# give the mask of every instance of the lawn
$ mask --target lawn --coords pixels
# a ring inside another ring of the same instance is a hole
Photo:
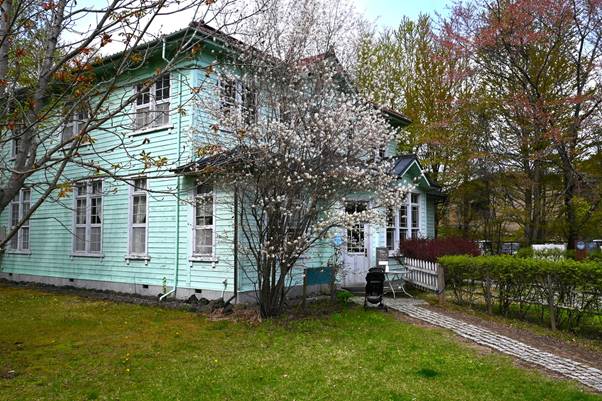
[[[189,312],[84,299],[73,296],[52,294],[30,289],[12,288],[0,284],[0,385],[0,400],[357,400],[488,400],[598,400],[602,398],[584,391],[571,382],[551,379],[536,371],[517,368],[509,358],[494,354],[483,354],[457,341],[450,332],[418,327],[396,320],[392,315],[351,307],[328,316],[291,321],[269,321],[256,325],[224,321],[213,321]],[[15,370],[16,376],[9,379],[8,370]]]

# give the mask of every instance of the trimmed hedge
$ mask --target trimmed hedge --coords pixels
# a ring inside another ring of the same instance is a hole
[[[439,257],[446,255],[480,255],[480,249],[474,241],[461,238],[450,237],[446,238],[424,239],[401,239],[399,246],[399,253],[404,256],[428,261],[432,262],[436,262]]]
[[[446,288],[452,291],[458,303],[474,303],[478,296],[483,298],[488,311],[491,313],[496,302],[501,313],[508,315],[512,310],[522,318],[533,305],[540,308],[541,319],[547,311],[552,329],[562,325],[570,329],[577,327],[585,315],[601,314],[602,305],[602,264],[593,261],[581,262],[569,259],[556,260],[532,258],[520,258],[509,256],[443,256],[437,260],[444,267]]]

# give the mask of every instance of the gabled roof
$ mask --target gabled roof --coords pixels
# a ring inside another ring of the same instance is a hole
[[[431,180],[425,172],[416,154],[408,154],[404,155],[400,155],[392,158],[394,163],[393,170],[394,174],[401,178],[415,165],[420,171],[420,177],[424,179],[428,187],[427,194],[438,197],[445,197],[441,189],[441,186]]]

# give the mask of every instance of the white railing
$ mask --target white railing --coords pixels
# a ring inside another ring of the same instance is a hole
[[[423,289],[433,291],[437,293],[442,293],[445,287],[443,268],[438,263],[417,259],[405,257],[404,263],[409,272],[406,280],[414,286]]]

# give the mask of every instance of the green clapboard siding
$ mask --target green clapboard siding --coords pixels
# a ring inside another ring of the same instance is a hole
[[[170,289],[173,284],[175,268],[179,265],[178,286],[184,288],[234,291],[233,216],[229,189],[216,187],[215,226],[217,242],[213,261],[191,261],[192,247],[192,206],[190,202],[195,184],[193,179],[180,178],[181,186],[180,201],[173,195],[148,194],[148,261],[125,259],[128,252],[129,187],[124,183],[104,179],[102,250],[102,257],[72,256],[73,195],[56,202],[47,202],[35,212],[30,222],[31,253],[27,255],[5,252],[0,262],[1,272],[51,277],[106,281],[116,283],[161,285],[165,282]],[[133,155],[144,151],[156,156],[161,155],[168,159],[170,168],[190,161],[192,156],[192,133],[202,114],[191,100],[191,86],[198,85],[205,73],[190,65],[184,66],[171,74],[171,108],[176,111],[178,105],[182,105],[182,112],[172,111],[169,128],[135,135],[123,127],[132,125],[130,114],[121,116],[108,123],[106,129],[92,135],[96,141],[94,145],[101,149],[114,146],[123,139]],[[178,179],[167,173],[149,180],[149,188],[159,191],[172,191],[178,186]],[[151,65],[130,79],[124,90],[133,90],[134,83],[153,74],[155,66]],[[107,164],[132,162],[123,151],[105,155]],[[65,172],[65,178],[76,178],[83,173],[71,165]],[[0,216],[0,224],[6,227],[9,223],[8,211]],[[204,54],[196,63],[205,66],[212,60]],[[116,104],[123,93],[115,93],[111,103]],[[140,166],[133,166],[131,172],[140,171]],[[179,257],[176,261],[176,248],[179,241]],[[36,193],[32,192],[32,202],[36,201]],[[177,220],[181,229],[176,232]]]

